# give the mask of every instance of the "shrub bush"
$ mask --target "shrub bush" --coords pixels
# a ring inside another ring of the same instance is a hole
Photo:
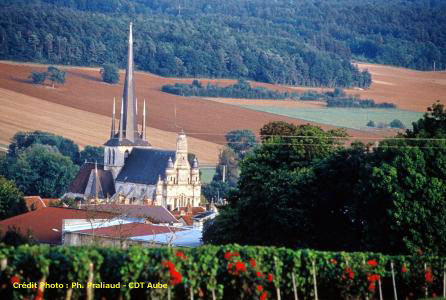
[[[314,298],[313,272],[316,272],[317,288],[319,299],[378,298],[380,284],[385,299],[393,297],[391,263],[393,266],[398,296],[402,299],[406,298],[425,297],[426,290],[428,295],[441,294],[443,287],[444,258],[419,255],[409,256],[389,256],[373,253],[324,252],[308,250],[294,250],[283,248],[229,245],[221,246],[207,246],[187,249],[175,248],[145,248],[133,247],[127,250],[120,250],[113,248],[24,246],[15,247],[0,246],[0,259],[3,271],[0,276],[0,293],[11,299],[31,298],[40,292],[32,289],[14,289],[11,282],[19,282],[23,283],[44,281],[63,284],[64,288],[44,290],[44,297],[50,299],[64,298],[69,291],[75,297],[85,297],[87,292],[87,281],[95,283],[120,283],[120,288],[113,289],[101,288],[94,289],[94,296],[98,299],[105,299],[161,297],[166,299],[169,292],[172,299],[189,299],[192,292],[195,298],[212,299],[236,299],[275,298],[279,292],[283,299],[294,299],[294,285],[300,299]],[[130,288],[129,282],[168,283],[168,289]],[[70,289],[73,282],[79,282],[83,287]]]

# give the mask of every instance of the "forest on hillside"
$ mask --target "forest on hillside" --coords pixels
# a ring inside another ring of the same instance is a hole
[[[366,0],[362,1],[346,0],[301,0],[230,0],[226,1],[206,0],[157,0],[151,1],[131,0],[0,0],[0,59],[7,59],[71,65],[100,66],[108,62],[124,67],[126,51],[126,38],[129,20],[135,22],[135,62],[138,69],[165,76],[177,76],[242,78],[265,82],[313,86],[368,87],[372,81],[369,73],[359,71],[351,61],[359,60],[400,66],[423,70],[444,69],[446,65],[446,34],[444,30],[446,2],[438,0]]]

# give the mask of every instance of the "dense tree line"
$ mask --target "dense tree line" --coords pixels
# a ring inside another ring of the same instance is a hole
[[[289,99],[291,98],[298,99],[300,94],[295,93],[281,92],[272,90],[262,87],[252,87],[246,80],[240,80],[235,84],[224,87],[217,84],[214,85],[209,83],[204,87],[198,80],[194,80],[192,84],[184,84],[176,83],[173,85],[164,85],[161,91],[177,95],[186,96],[217,97],[235,98],[256,99]]]
[[[222,87],[217,84],[215,85],[208,83],[205,87],[198,80],[194,80],[191,84],[186,84],[176,83],[172,85],[163,85],[161,91],[177,95],[184,96],[217,97],[252,99],[284,99],[307,100],[318,100],[325,101],[328,107],[340,107],[363,108],[396,108],[395,104],[386,102],[382,103],[376,103],[371,99],[361,99],[355,96],[347,96],[342,89],[337,88],[332,92],[326,92],[320,93],[313,91],[308,91],[302,94],[298,93],[292,93],[275,91],[262,87],[251,87],[248,81],[239,80],[236,84]]]
[[[392,103],[386,103],[388,102],[380,103],[375,103],[375,101],[370,99],[361,99],[354,97],[338,97],[334,98],[329,98],[326,100],[327,104],[327,107],[341,107],[364,108],[396,108],[396,105]]]
[[[210,13],[204,13],[199,16],[185,14],[181,17],[159,11],[146,13],[143,17],[117,10],[110,12],[95,8],[93,4],[78,11],[77,5],[67,5],[78,1],[29,1],[4,1],[0,16],[0,58],[48,63],[76,65],[101,66],[105,64],[115,64],[123,67],[125,62],[127,26],[130,20],[135,21],[135,61],[139,69],[166,76],[195,76],[245,78],[266,82],[320,86],[351,86],[368,87],[371,82],[370,74],[366,71],[361,72],[350,62],[351,56],[349,49],[340,42],[338,46],[325,49],[312,44],[311,40],[304,39],[299,28],[272,20],[265,23],[265,19],[255,16],[221,16]],[[101,2],[103,6],[107,6],[107,2]]]
[[[342,132],[326,132],[319,128],[308,125],[298,126],[281,122],[267,124],[261,129],[262,145],[246,156],[240,164],[241,172],[237,188],[228,197],[229,205],[220,211],[219,216],[205,226],[204,237],[205,242],[218,244],[231,243],[315,248],[319,249],[353,251],[361,250],[391,253],[414,253],[419,251],[444,255],[446,251],[445,226],[446,216],[446,111],[443,105],[436,102],[422,118],[414,123],[413,129],[383,141],[376,148],[357,142],[348,147],[344,147],[342,141],[345,136]]]
[[[62,196],[74,178],[78,170],[78,165],[80,165],[85,161],[102,163],[104,150],[100,147],[86,146],[84,150],[80,151],[78,146],[71,140],[47,132],[36,131],[32,132],[18,132],[13,138],[8,150],[8,155],[0,157],[0,176],[3,176],[15,182],[16,186],[26,195],[37,195],[54,198]]]

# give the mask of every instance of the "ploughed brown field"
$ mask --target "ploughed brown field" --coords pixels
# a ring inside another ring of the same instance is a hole
[[[110,126],[112,118],[104,116],[94,113],[50,102],[15,92],[0,88],[0,145],[8,145],[10,139],[18,130],[27,131],[40,130],[64,136],[73,140],[82,147],[89,145],[101,146],[110,136]],[[202,164],[216,164],[221,145],[191,137],[188,140],[190,151],[194,153],[199,157]],[[155,148],[170,149],[175,149],[176,141],[176,133],[170,132],[148,127],[147,134],[150,138],[150,142]]]
[[[91,144],[98,145],[106,141],[111,120],[113,97],[117,98],[117,107],[120,107],[124,76],[122,71],[119,85],[110,85],[102,82],[98,68],[60,67],[67,71],[66,84],[54,87],[31,84],[27,78],[32,71],[45,71],[47,66],[40,65],[0,62],[0,127],[0,144],[6,144],[15,131],[39,129],[49,131],[69,137],[81,145]],[[239,129],[250,129],[257,133],[265,123],[278,120],[299,124],[305,124],[309,122],[256,111],[204,99],[182,97],[160,92],[162,85],[178,82],[191,83],[193,79],[165,78],[146,73],[136,72],[136,89],[139,102],[139,112],[142,112],[142,99],[147,99],[149,133],[148,137],[154,146],[173,149],[175,133],[182,129],[195,140],[191,144],[191,150],[199,156],[202,162],[216,162],[219,149],[224,142],[224,134],[229,131]],[[367,68],[372,73],[374,82],[371,88],[365,91],[353,89],[346,91],[382,102],[386,101],[396,103],[400,109],[423,111],[437,99],[446,102],[446,73],[420,72],[383,66],[360,64],[360,68]],[[395,131],[368,132],[370,131],[347,130],[351,136],[365,141],[374,140],[395,134]],[[288,91],[298,90],[319,89],[282,86],[254,82],[253,85]],[[218,83],[222,86],[232,84],[235,80],[199,79],[205,82]],[[334,128],[330,126],[316,124],[325,129]]]

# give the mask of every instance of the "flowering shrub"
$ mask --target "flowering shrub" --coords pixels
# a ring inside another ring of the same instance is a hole
[[[425,256],[390,256],[368,253],[323,252],[308,250],[295,250],[276,248],[227,245],[225,246],[208,246],[189,249],[157,248],[143,248],[133,247],[127,250],[109,248],[75,247],[22,246],[15,248],[0,246],[0,260],[4,269],[0,274],[0,293],[4,299],[64,299],[69,289],[12,289],[14,283],[38,282],[42,280],[52,283],[70,284],[76,282],[86,285],[87,279],[93,275],[93,282],[121,283],[120,289],[94,289],[94,297],[98,299],[131,299],[152,298],[167,299],[168,294],[174,299],[190,299],[191,292],[195,299],[243,299],[276,299],[279,292],[282,299],[294,299],[294,292],[298,293],[299,299],[314,299],[314,286],[313,275],[316,275],[319,299],[335,299],[358,298],[378,299],[380,285],[385,299],[393,297],[391,263],[393,263],[398,297],[414,299],[424,296],[427,291],[429,295],[442,293],[443,272],[444,258]],[[169,289],[133,289],[128,286],[129,282],[168,283]],[[71,289],[72,299],[85,298],[87,292],[86,288]]]

